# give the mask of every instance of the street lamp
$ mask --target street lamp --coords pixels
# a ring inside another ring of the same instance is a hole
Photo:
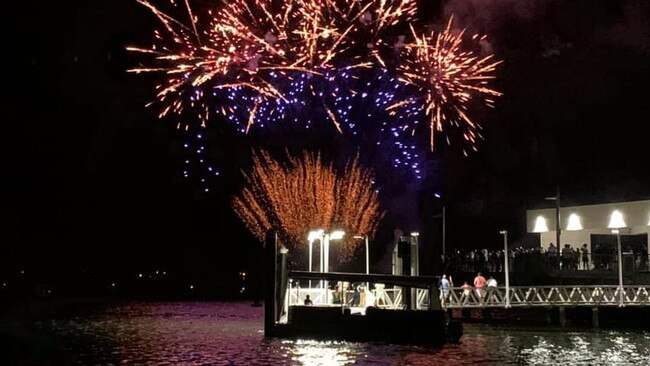
[[[356,235],[352,238],[359,239],[365,239],[365,264],[366,274],[369,274],[369,240],[367,235],[364,236],[360,235]]]
[[[325,272],[325,273],[329,272],[329,246],[330,240],[339,240],[343,238],[346,232],[339,230],[335,230],[334,232],[328,233],[323,234],[323,239],[321,239],[324,244],[324,248],[321,252],[321,257],[323,260],[324,264],[321,268],[321,272]],[[325,298],[326,304],[328,301],[328,281],[324,281]]]
[[[324,231],[323,229],[317,229],[319,230],[310,231],[308,236],[309,250],[308,267],[310,273],[312,270],[312,263],[313,243],[314,241],[322,238]],[[309,288],[311,288],[311,280],[309,280]],[[322,251],[322,240],[321,241],[321,253]],[[321,269],[322,267],[322,261],[321,263]]]
[[[622,263],[622,253],[621,244],[620,229],[625,228],[626,226],[623,216],[618,210],[614,210],[611,215],[609,224],[608,228],[612,229],[611,232],[617,235],[618,264],[619,284],[619,307],[624,306],[623,286]]]
[[[446,208],[443,201],[442,212],[442,256],[443,262],[445,262],[446,248]],[[434,197],[438,199],[441,199],[441,195],[438,193],[434,193]]]
[[[343,238],[345,234],[345,232],[340,230],[337,230],[327,234],[324,234],[324,245],[325,247],[323,251],[324,259],[324,272],[329,272],[329,246],[330,240],[339,240]]]
[[[504,252],[505,261],[504,265],[505,265],[505,277],[506,297],[506,308],[510,308],[509,287],[509,263],[508,242],[507,237],[508,231],[506,230],[501,230],[500,232],[504,237],[504,248],[505,254]]]
[[[556,232],[556,244],[559,253],[561,247],[560,238],[561,234],[560,211],[560,194],[559,185],[557,185],[556,188],[556,195],[552,197],[548,197],[544,198],[547,200],[551,200],[555,201],[555,212]]]
[[[363,236],[359,235],[357,235],[352,238],[359,239],[365,239],[365,254],[366,274],[369,274],[369,242],[368,235]],[[369,289],[369,282],[366,282],[366,289],[370,290]]]

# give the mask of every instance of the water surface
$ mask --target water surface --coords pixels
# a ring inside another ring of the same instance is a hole
[[[38,321],[35,326],[41,332],[61,339],[61,352],[69,356],[70,364],[87,365],[427,365],[450,364],[505,365],[650,365],[650,333],[627,331],[576,331],[550,330],[543,328],[527,329],[479,324],[465,324],[465,332],[460,344],[448,344],[438,347],[402,346],[389,344],[269,339],[263,338],[263,308],[252,307],[247,303],[131,303],[100,307],[65,318]]]

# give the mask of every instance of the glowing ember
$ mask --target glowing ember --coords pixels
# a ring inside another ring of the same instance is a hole
[[[159,116],[164,117],[170,113],[181,114],[187,107],[196,110],[203,124],[213,112],[227,116],[237,112],[238,103],[229,103],[228,97],[232,91],[250,96],[243,107],[248,115],[245,132],[256,122],[256,114],[261,112],[265,102],[289,102],[287,95],[291,88],[292,81],[304,76],[320,77],[340,67],[350,69],[371,67],[371,59],[383,64],[382,51],[392,46],[382,37],[382,33],[415,15],[415,0],[301,0],[288,2],[269,0],[238,0],[223,2],[221,6],[196,15],[187,0],[181,5],[172,0],[171,5],[178,13],[181,6],[190,20],[189,24],[171,16],[146,0],[136,0],[152,11],[162,23],[164,30],[155,32],[156,44],[150,47],[129,47],[128,50],[153,56],[152,66],[135,68],[129,71],[137,73],[151,72],[165,74],[166,80],[157,86],[157,99],[163,107]],[[335,116],[329,113],[331,121],[337,124]],[[360,44],[366,51],[358,53]]]
[[[232,204],[236,212],[253,234],[261,240],[266,232],[272,228],[278,230],[282,242],[291,249],[301,249],[306,245],[308,232],[314,228],[339,229],[358,235],[373,235],[383,214],[380,210],[377,190],[373,187],[373,174],[359,165],[358,156],[349,162],[343,172],[338,172],[330,165],[322,162],[320,155],[305,153],[299,157],[290,157],[286,165],[274,159],[266,152],[262,151],[254,157],[254,163],[251,173],[245,174],[246,184],[244,190],[233,199]],[[353,235],[348,235],[349,239],[343,242],[341,250],[342,259],[349,259],[360,242],[353,239]]]
[[[424,110],[429,119],[430,145],[433,150],[436,133],[441,132],[449,125],[463,129],[463,136],[469,146],[473,148],[480,135],[478,131],[480,127],[468,116],[468,107],[473,100],[480,99],[485,105],[493,106],[493,98],[502,95],[489,86],[488,82],[495,78],[494,71],[501,61],[494,61],[494,55],[481,57],[470,50],[465,49],[465,30],[455,33],[452,29],[452,16],[445,30],[437,34],[418,35],[415,30],[411,29],[415,41],[404,45],[406,60],[397,67],[401,81],[416,88],[420,92],[418,96],[396,102],[386,109],[393,112],[401,108],[424,104]],[[475,46],[486,37],[474,35],[471,39]]]

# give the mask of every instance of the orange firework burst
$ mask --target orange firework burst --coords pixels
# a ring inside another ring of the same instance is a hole
[[[184,7],[189,22],[184,22],[171,16],[146,0],[136,0],[152,11],[161,22],[164,30],[155,32],[157,43],[150,47],[128,47],[128,50],[154,56],[153,66],[133,68],[129,71],[137,73],[151,72],[166,74],[166,80],[157,86],[157,99],[163,106],[159,116],[163,117],[171,113],[179,114],[188,107],[198,108],[202,123],[207,120],[212,110],[225,115],[233,113],[233,106],[214,98],[217,90],[243,90],[250,95],[255,95],[254,101],[245,107],[250,115],[247,131],[253,122],[259,106],[264,100],[281,100],[286,102],[287,86],[297,73],[306,73],[319,76],[340,66],[348,69],[371,66],[370,62],[363,57],[369,54],[382,64],[381,48],[390,44],[382,36],[382,31],[412,18],[416,12],[415,0],[302,0],[290,1],[268,0],[240,0],[224,1],[220,7],[195,15],[188,0],[179,5],[176,0],[171,0],[173,8]],[[350,52],[362,41],[373,50],[360,56]]]
[[[329,164],[323,163],[319,155],[305,153],[299,157],[290,157],[286,165],[274,159],[264,150],[254,156],[254,163],[251,173],[245,174],[246,186],[242,192],[233,199],[232,204],[235,211],[254,235],[261,240],[269,228],[277,230],[284,244],[290,248],[301,250],[306,245],[308,232],[317,228],[332,229],[341,229],[348,233],[341,249],[341,259],[349,259],[360,242],[353,239],[353,235],[373,235],[383,214],[380,210],[378,194],[373,185],[373,176],[370,171],[361,167],[357,156],[347,164],[344,172],[338,172]]]
[[[418,89],[422,97],[403,100],[388,107],[387,110],[393,113],[399,108],[410,106],[416,103],[423,103],[425,113],[429,119],[430,145],[433,151],[435,135],[449,125],[463,129],[463,137],[474,150],[477,139],[481,137],[478,131],[481,127],[468,116],[468,107],[473,99],[480,99],[486,105],[493,106],[493,98],[503,95],[488,85],[490,80],[495,79],[494,72],[501,61],[494,61],[494,55],[480,57],[474,52],[465,48],[465,30],[456,33],[452,30],[452,16],[445,30],[437,34],[419,35],[411,28],[414,39],[414,43],[404,44],[406,60],[398,66],[400,80]],[[485,36],[473,35],[470,40],[477,46],[485,40]]]

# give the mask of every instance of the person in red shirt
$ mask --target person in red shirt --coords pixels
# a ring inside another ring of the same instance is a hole
[[[486,279],[482,276],[481,272],[478,272],[478,273],[474,280],[474,286],[476,289],[477,293],[480,298],[483,294],[483,290],[486,286]]]

